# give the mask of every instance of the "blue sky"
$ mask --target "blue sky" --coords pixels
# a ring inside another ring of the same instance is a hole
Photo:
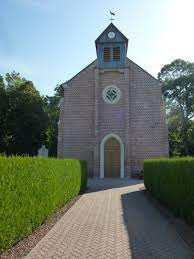
[[[16,71],[28,79],[33,81],[35,85],[42,94],[52,95],[56,84],[61,83],[69,79],[96,58],[95,46],[94,42],[97,37],[109,25],[109,10],[115,11],[116,15],[115,25],[129,38],[128,57],[141,66],[153,75],[156,76],[163,65],[169,63],[178,57],[190,61],[194,61],[194,39],[193,30],[194,24],[193,20],[194,0],[135,0],[105,0],[80,0],[75,1],[65,0],[1,0],[0,29],[0,74],[5,75],[6,72]]]

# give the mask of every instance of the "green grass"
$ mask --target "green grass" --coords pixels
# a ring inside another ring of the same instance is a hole
[[[9,247],[25,236],[29,235],[37,227],[47,218],[52,215],[55,211],[80,192],[84,190],[87,184],[87,169],[86,162],[77,160],[48,158],[48,159],[36,157],[19,157],[0,157],[0,252]]]
[[[145,186],[150,193],[162,202],[166,204],[174,213],[177,216],[184,218],[186,222],[194,226],[194,158],[184,157],[186,158],[174,158],[168,159],[164,158],[160,159],[146,160],[144,162],[144,180]]]

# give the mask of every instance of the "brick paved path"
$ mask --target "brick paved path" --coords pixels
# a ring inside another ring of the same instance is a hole
[[[31,259],[48,258],[83,258],[81,259],[94,258],[104,259],[115,258],[151,259],[166,258],[164,259],[183,258],[192,258],[189,249],[166,219],[150,203],[138,189],[144,185],[139,180],[89,180],[89,192],[84,194],[78,201],[60,220],[44,238],[32,250],[26,258]]]

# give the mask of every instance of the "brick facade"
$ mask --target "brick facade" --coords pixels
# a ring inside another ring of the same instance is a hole
[[[161,85],[158,81],[129,59],[127,59],[127,64],[125,68],[117,69],[103,69],[97,67],[97,61],[95,61],[79,73],[65,84],[64,91],[64,97],[61,101],[60,106],[60,117],[58,129],[58,157],[77,158],[87,160],[89,175],[99,177],[100,175],[100,144],[105,136],[112,134],[119,136],[123,143],[124,147],[124,177],[130,177],[132,172],[138,172],[142,170],[143,162],[144,158],[152,158],[168,156],[168,131],[166,121],[165,106],[162,98]],[[121,98],[116,104],[109,104],[105,103],[102,97],[102,90],[109,85],[115,85],[121,90]]]

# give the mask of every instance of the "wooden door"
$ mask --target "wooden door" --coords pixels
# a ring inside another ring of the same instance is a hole
[[[114,138],[111,138],[107,140],[104,147],[104,173],[105,177],[110,178],[119,178],[120,176],[120,145],[118,141]]]

